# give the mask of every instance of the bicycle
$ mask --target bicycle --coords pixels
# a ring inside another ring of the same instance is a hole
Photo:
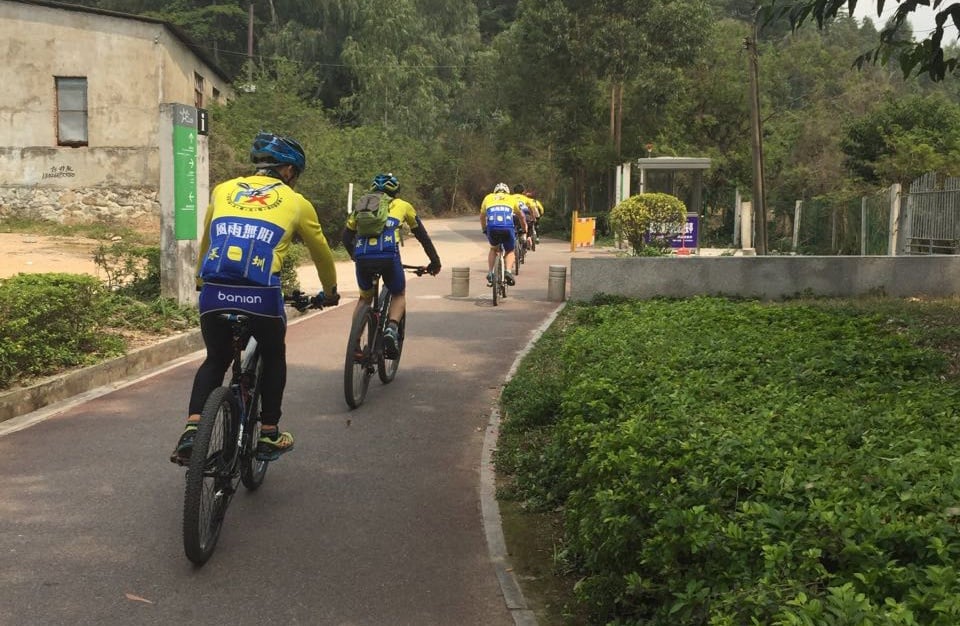
[[[500,299],[505,299],[507,296],[507,285],[505,275],[505,252],[502,244],[499,243],[493,269],[493,279],[491,284],[493,297],[493,305],[497,306]]]
[[[375,371],[383,384],[389,384],[394,378],[397,372],[404,342],[406,314],[402,316],[398,323],[397,355],[389,358],[385,353],[383,343],[383,336],[388,324],[388,314],[392,297],[386,285],[380,286],[380,273],[373,276],[373,297],[370,303],[363,302],[354,317],[347,345],[344,369],[344,393],[347,404],[352,409],[356,409],[363,403],[372,377]],[[418,276],[428,273],[426,267],[407,265],[402,265],[403,269],[410,271]]]
[[[525,263],[525,257],[527,246],[527,235],[522,231],[517,231],[516,238],[516,245],[514,263],[514,276],[519,275],[520,271],[520,265]]]
[[[206,399],[200,418],[187,468],[183,515],[183,540],[186,557],[196,565],[203,565],[212,555],[218,540],[227,508],[240,483],[250,491],[258,490],[265,478],[270,461],[258,459],[256,450],[260,432],[259,412],[260,404],[260,381],[263,367],[258,346],[249,328],[250,315],[235,313],[219,313],[220,317],[229,321],[232,329],[233,357],[229,385],[215,388]],[[322,308],[322,300],[295,292],[283,299],[301,311],[311,308]]]

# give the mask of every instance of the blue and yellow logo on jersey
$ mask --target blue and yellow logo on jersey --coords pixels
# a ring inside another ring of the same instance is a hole
[[[272,209],[279,205],[282,201],[278,188],[282,185],[280,181],[261,186],[253,186],[246,182],[241,181],[231,193],[227,200],[231,206],[243,211],[262,211]]]

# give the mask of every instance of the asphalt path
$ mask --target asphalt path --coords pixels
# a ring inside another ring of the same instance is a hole
[[[264,487],[251,494],[242,489],[232,501],[216,552],[206,565],[197,569],[184,557],[181,534],[184,470],[170,464],[167,457],[182,427],[188,393],[201,353],[119,389],[33,420],[33,425],[0,436],[0,625],[170,624],[513,625],[492,561],[481,513],[481,462],[488,421],[509,368],[560,304],[547,300],[548,265],[569,265],[569,242],[543,240],[524,266],[507,299],[495,308],[485,281],[487,247],[474,217],[426,222],[445,266],[439,277],[409,275],[407,340],[397,378],[387,386],[373,379],[364,405],[351,412],[343,399],[343,360],[356,291],[351,263],[337,267],[344,299],[341,306],[295,320],[288,329],[288,377],[281,426],[296,435],[296,449],[270,467]],[[470,267],[470,295],[451,298],[451,268]],[[403,250],[404,263],[426,264],[426,256],[414,239]],[[310,290],[320,283],[305,274],[302,285]]]

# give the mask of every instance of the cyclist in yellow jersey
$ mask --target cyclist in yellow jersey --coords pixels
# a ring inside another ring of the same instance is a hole
[[[230,323],[216,313],[237,312],[250,315],[250,328],[258,343],[263,364],[261,396],[261,433],[257,450],[258,460],[274,460],[294,447],[290,432],[279,432],[282,398],[286,380],[285,338],[286,319],[280,283],[280,273],[294,235],[299,234],[309,250],[323,288],[319,295],[325,307],[339,302],[333,256],[312,204],[293,189],[306,164],[304,149],[294,140],[262,131],[254,139],[250,155],[256,169],[254,174],[220,183],[213,189],[206,215],[197,266],[201,330],[207,353],[195,376],[189,402],[187,424],[170,459],[180,465],[188,461],[204,402],[213,389],[221,385],[232,358]]]
[[[441,269],[441,263],[434,245],[414,208],[409,202],[396,197],[400,186],[398,179],[391,173],[375,175],[369,192],[386,194],[389,199],[389,213],[380,233],[375,235],[359,235],[356,213],[350,213],[341,236],[343,245],[355,262],[356,276],[360,294],[355,313],[359,310],[364,302],[369,303],[373,297],[373,274],[379,274],[391,295],[387,327],[384,334],[384,348],[387,358],[396,358],[399,344],[399,322],[405,311],[405,276],[400,255],[399,232],[404,223],[411,229],[411,233],[421,244],[430,261],[426,271],[435,276]]]
[[[535,226],[540,214],[536,211],[536,204],[531,200],[530,193],[523,184],[516,184],[513,191],[525,220],[527,226],[526,233],[538,239]],[[525,245],[529,248],[531,243],[527,240],[524,240]]]
[[[510,193],[509,187],[503,183],[498,183],[492,192],[486,195],[480,205],[480,220],[482,231],[487,237],[490,247],[488,255],[488,272],[487,276],[488,284],[492,286],[493,276],[493,268],[499,247],[502,243],[505,254],[505,264],[507,268],[512,267],[514,252],[516,245],[516,230],[526,233],[526,223],[516,195]],[[510,270],[505,270],[505,279],[508,285],[515,285],[515,280]]]

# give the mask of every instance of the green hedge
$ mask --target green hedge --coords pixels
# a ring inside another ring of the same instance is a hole
[[[563,510],[567,534],[561,556],[581,576],[575,596],[597,624],[703,625],[898,624],[953,625],[960,623],[960,534],[960,394],[941,351],[916,346],[903,322],[865,309],[813,302],[769,304],[702,298],[684,301],[619,302],[568,307],[503,391],[504,421],[496,466],[513,484],[502,496],[525,500],[529,505]]]
[[[119,338],[99,332],[102,320],[108,315],[109,293],[95,277],[69,274],[19,274],[0,282],[0,388],[5,388],[15,380],[54,373],[60,369],[90,363],[102,357],[123,353],[123,341]]]

